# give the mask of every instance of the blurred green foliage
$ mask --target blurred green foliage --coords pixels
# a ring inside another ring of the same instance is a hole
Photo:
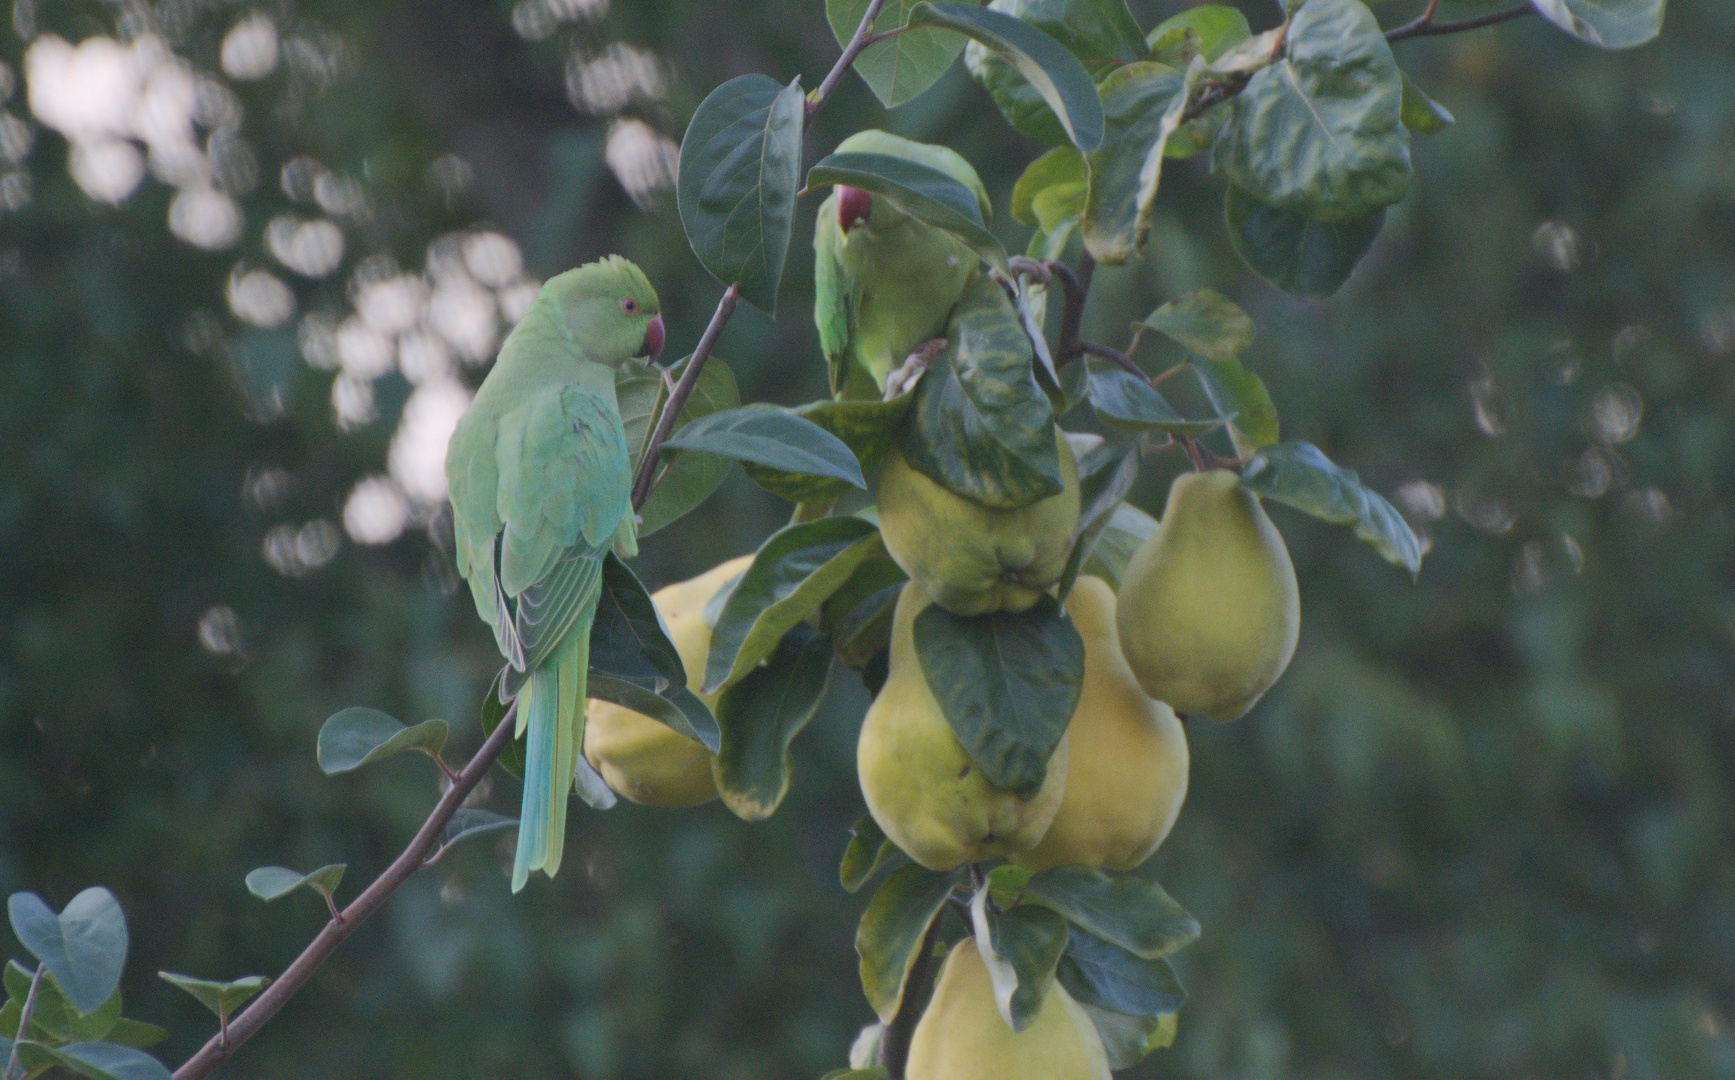
[[[1735,175],[1735,10],[1724,0],[1675,0],[1661,41],[1628,54],[1587,50],[1534,18],[1464,36],[1399,44],[1399,62],[1458,122],[1415,144],[1418,182],[1345,290],[1327,303],[1298,303],[1257,282],[1230,253],[1204,157],[1170,164],[1147,258],[1098,275],[1085,335],[1116,344],[1157,302],[1209,285],[1247,307],[1259,327],[1248,361],[1269,383],[1288,437],[1310,440],[1406,508],[1433,546],[1414,586],[1344,534],[1277,509],[1303,585],[1302,651],[1270,697],[1237,726],[1194,722],[1192,795],[1155,871],[1206,930],[1176,961],[1190,992],[1177,1041],[1135,1076],[1678,1079],[1735,1075]],[[346,704],[453,722],[455,748],[476,744],[475,707],[498,659],[455,578],[436,520],[383,547],[353,544],[285,574],[262,557],[273,529],[336,521],[356,480],[381,471],[409,385],[393,374],[375,385],[376,420],[346,434],[333,421],[330,372],[300,362],[292,329],[250,330],[224,309],[235,260],[261,266],[264,222],[290,207],[276,170],[296,153],[363,179],[372,215],[349,223],[343,271],[295,286],[302,311],[340,310],[357,261],[384,252],[414,270],[435,236],[484,222],[515,238],[538,277],[613,250],[637,260],[660,287],[674,357],[695,341],[720,291],[689,255],[667,192],[637,209],[604,162],[610,121],[568,102],[566,56],[624,41],[661,57],[662,95],[624,108],[673,139],[708,88],[746,71],[815,84],[837,51],[818,0],[368,3],[264,4],[281,25],[318,29],[338,60],[330,85],[303,95],[286,78],[236,85],[262,182],[244,195],[240,246],[206,253],[164,228],[172,189],[149,177],[117,209],[89,200],[69,178],[67,142],[39,126],[25,164],[29,201],[0,218],[0,892],[33,889],[56,906],[95,882],[119,895],[133,930],[127,1012],[173,1029],[164,1060],[186,1057],[212,1028],[197,1004],[149,975],[162,968],[214,979],[280,972],[325,918],[315,897],[264,907],[241,883],[251,867],[347,862],[358,884],[389,862],[437,795],[435,771],[412,755],[350,777],[323,778],[313,758],[319,722]],[[509,834],[473,843],[412,880],[241,1056],[249,1077],[811,1077],[837,1065],[869,1014],[850,947],[862,900],[839,889],[835,867],[860,806],[852,748],[866,693],[846,672],[799,742],[793,794],[769,822],[748,827],[721,809],[576,811],[568,872],[508,902]],[[808,140],[809,162],[870,124],[954,146],[983,172],[1008,246],[1024,240],[1005,212],[1013,178],[1035,154],[955,65],[934,92],[888,115],[851,76]],[[29,118],[20,73],[28,32],[82,38],[170,26],[176,52],[212,72],[236,5],[16,0],[0,42],[15,117]],[[807,401],[826,388],[811,311],[808,200],[775,323],[743,308],[718,346],[750,400]],[[656,586],[752,549],[787,511],[737,476],[692,517],[649,540],[637,569]],[[1168,465],[1147,469],[1135,500],[1158,508]],[[1147,0],[1132,7],[1146,28],[1187,4]],[[487,805],[515,808],[517,785],[496,772]],[[1183,358],[1147,343],[1140,357],[1153,371]],[[1420,5],[1394,0],[1377,9],[1389,26]],[[1274,4],[1246,3],[1256,29],[1274,22]]]

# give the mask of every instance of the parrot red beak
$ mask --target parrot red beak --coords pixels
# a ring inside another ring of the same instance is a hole
[[[653,317],[647,326],[639,354],[640,357],[647,357],[654,362],[659,358],[665,341],[665,333],[663,321],[660,314]]]
[[[869,220],[871,208],[871,195],[866,191],[839,184],[837,188],[837,203],[838,223],[842,231],[846,233],[859,224],[865,224]]]

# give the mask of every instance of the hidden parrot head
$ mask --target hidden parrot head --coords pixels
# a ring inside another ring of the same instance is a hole
[[[860,131],[840,143],[836,152],[878,154],[896,157],[944,173],[970,190],[976,197],[984,222],[991,220],[992,209],[986,190],[974,168],[958,153],[946,147],[918,142],[875,129]],[[859,225],[871,225],[877,228],[894,224],[906,216],[886,198],[856,188],[840,185],[836,188],[835,203],[839,228],[846,234]]]
[[[557,304],[572,332],[588,354],[597,358],[643,356],[655,359],[663,347],[664,331],[657,294],[644,273],[634,263],[615,254],[552,277],[543,287],[542,295]]]

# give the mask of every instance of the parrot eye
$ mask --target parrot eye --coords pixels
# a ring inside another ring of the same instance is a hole
[[[636,314],[638,310],[638,304],[635,299],[628,297],[621,300],[621,307],[624,313],[630,315]]]

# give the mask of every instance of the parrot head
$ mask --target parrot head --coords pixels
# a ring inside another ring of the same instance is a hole
[[[879,154],[900,158],[947,174],[971,191],[976,197],[984,222],[992,220],[992,208],[984,186],[975,170],[965,159],[950,148],[917,142],[879,130],[870,129],[859,132],[840,143],[836,152]],[[888,200],[860,189],[839,185],[835,189],[835,201],[839,229],[847,236],[854,228],[864,225],[876,228],[898,224],[907,216]]]
[[[641,269],[623,257],[612,255],[553,277],[544,286],[542,294],[558,303],[570,329],[587,354],[599,361],[614,364],[632,357],[658,358],[664,342],[664,328],[657,294]]]

